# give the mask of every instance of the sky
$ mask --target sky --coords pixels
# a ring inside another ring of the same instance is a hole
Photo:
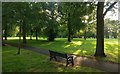
[[[110,11],[109,10],[105,16],[105,20],[107,18],[110,18],[112,20],[118,20],[118,9],[119,7],[118,6],[119,4],[118,3],[114,6],[118,8],[116,9],[114,9],[115,11],[116,12]],[[112,7],[112,9],[113,9],[113,8]],[[105,9],[104,10],[105,12]]]
[[[108,18],[110,18],[112,20],[118,20],[118,9],[115,9],[115,13],[111,12],[113,11],[108,11],[106,15],[105,14],[105,19]]]

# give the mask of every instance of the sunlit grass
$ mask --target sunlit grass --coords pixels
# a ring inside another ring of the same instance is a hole
[[[65,64],[54,61],[50,61],[49,58],[49,56],[38,54],[40,53],[36,53],[28,50],[21,49],[21,53],[20,55],[16,55],[17,51],[18,48],[13,47],[9,46],[3,46],[2,53],[3,51],[2,56],[2,68],[3,72],[100,72],[102,71],[93,68],[85,67],[80,67],[82,66],[76,67],[72,67],[70,66],[66,67]]]
[[[37,42],[34,38],[32,41],[28,39],[27,41],[27,45],[33,46],[35,47],[48,49],[60,52],[64,52],[66,53],[73,54],[81,56],[85,56],[89,57],[90,55],[90,57],[94,55],[96,48],[96,39],[89,39],[85,40],[80,38],[75,38],[71,41],[73,42],[68,43],[70,42],[67,42],[67,38],[56,38],[54,42],[48,42],[46,38],[42,39],[44,38],[40,38]],[[105,47],[104,46],[105,50],[105,54],[108,56],[106,58],[102,58],[103,60],[108,61],[114,62],[118,63],[118,57],[119,59],[118,55],[118,51],[119,50],[118,47],[119,46],[118,43],[118,39],[105,39],[104,45]],[[8,42],[14,42],[18,43],[19,41],[14,39],[13,37],[13,40],[9,40],[8,38]]]
[[[72,41],[72,44],[75,45],[82,45],[82,42],[80,41]]]
[[[75,54],[76,55],[80,53],[81,51],[82,50],[77,50],[77,51],[72,54]]]

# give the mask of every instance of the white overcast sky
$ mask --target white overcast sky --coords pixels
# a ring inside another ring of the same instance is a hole
[[[105,20],[107,18],[110,18],[112,20],[118,20],[118,7],[118,3],[114,6],[117,7],[117,9],[114,9],[115,11],[116,12],[110,11],[109,10],[105,16]],[[113,8],[112,7],[112,9],[113,9]],[[105,10],[104,9],[104,11],[105,11]]]
[[[118,9],[115,9],[115,13],[111,11],[108,11],[106,15],[105,14],[105,19],[108,18],[110,18],[112,20],[118,20]]]

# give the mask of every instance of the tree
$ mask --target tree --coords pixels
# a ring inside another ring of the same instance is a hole
[[[5,40],[7,40],[7,36],[13,36],[17,35],[18,31],[17,29],[17,25],[18,25],[15,19],[14,20],[15,16],[13,9],[14,11],[14,5],[11,3],[7,2],[6,4],[6,2],[4,3],[3,1],[2,6],[2,27],[3,35],[5,38]]]
[[[98,2],[97,7],[97,38],[96,51],[94,56],[106,57],[104,56],[106,56],[104,52],[104,17],[106,14],[117,2],[115,2],[108,7],[104,13],[103,12],[104,6],[104,2]]]
[[[15,2],[13,3],[14,7],[13,8],[15,9],[13,9],[15,16],[14,20],[19,21],[18,23],[21,25],[22,33],[23,39],[23,43],[26,43],[26,36],[29,24],[27,24],[28,22],[27,23],[28,19],[29,13],[28,15],[29,7],[29,3],[28,2],[22,3]]]
[[[30,24],[31,24],[30,34],[31,32],[30,39],[33,33],[35,33],[36,40],[38,40],[38,35],[40,31],[41,27],[41,25],[42,25],[40,21],[42,18],[40,16],[43,14],[41,13],[42,9],[41,7],[43,7],[41,5],[43,4],[36,2],[38,3],[31,3],[30,6],[31,9],[29,10],[31,11],[30,14],[32,16],[29,16],[30,21],[31,20]],[[33,18],[34,18],[34,19],[33,20]]]
[[[61,3],[62,9],[61,7],[62,11],[61,12],[62,16],[65,16],[65,20],[67,20],[67,24],[68,34],[68,42],[71,42],[71,38],[73,35],[74,34],[79,31],[79,30],[85,26],[85,24],[83,23],[81,18],[84,16],[89,14],[92,13],[92,12],[94,8],[94,4],[90,2],[86,3],[88,2],[82,2],[78,3],[74,2],[69,2],[71,3]],[[87,14],[86,11],[86,10],[88,10]]]
[[[98,2],[97,9],[97,38],[96,51],[95,56],[99,56],[104,57],[105,56],[104,49],[104,18],[103,14],[104,2]]]
[[[110,38],[117,38],[118,34],[118,29],[119,29],[118,25],[118,21],[116,20],[105,19],[105,25],[104,30],[105,36],[103,37]]]
[[[20,30],[19,35],[19,45],[17,54],[20,55],[20,51],[21,45],[21,29],[22,27],[20,23],[19,32]],[[20,22],[20,21],[19,20],[19,22]]]
[[[2,8],[2,13],[4,13],[2,15],[3,22],[2,22],[2,29],[4,33],[3,33],[3,36],[5,37],[5,40],[7,40],[7,36],[8,36],[8,30],[10,29],[10,22],[12,21],[10,19],[12,18],[12,11],[9,6],[10,6],[10,4],[8,4],[8,3],[6,4],[6,3],[4,3],[2,5],[3,8]],[[8,5],[7,4],[8,4]],[[11,15],[10,14],[11,14]]]
[[[46,20],[45,26],[46,24],[45,32],[48,38],[46,39],[49,41],[54,41],[54,39],[55,39],[57,35],[58,25],[57,19],[58,17],[58,13],[57,9],[58,7],[58,3],[53,2],[49,2],[48,4],[47,2],[45,6],[44,4],[44,11],[46,12],[46,16],[45,19],[46,17],[45,22]]]

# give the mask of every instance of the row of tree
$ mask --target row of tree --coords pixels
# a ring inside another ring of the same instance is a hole
[[[26,2],[5,2],[7,3],[2,3],[2,12],[3,28],[2,26],[3,35],[5,38],[5,40],[7,40],[7,36],[11,33],[13,36],[16,32],[18,36],[19,34],[20,40],[22,35],[23,39],[23,43],[26,43],[26,36],[30,36],[31,41],[32,40],[32,36],[35,36],[37,41],[39,36],[45,37],[46,35],[48,41],[54,41],[54,39],[58,36],[62,37],[67,35],[69,43],[70,41],[71,43],[71,38],[75,36],[81,37],[81,32],[83,32],[83,35],[86,40],[87,35],[91,33],[89,32],[95,32],[93,33],[92,33],[92,37],[96,37],[97,38],[96,51],[95,56],[105,56],[104,51],[104,17],[106,14],[117,2],[105,4],[107,5],[111,4],[106,10],[103,14],[104,4],[104,2],[98,2],[97,4],[93,2],[67,2]],[[96,30],[97,28],[97,34],[95,34]],[[97,20],[96,18],[97,16]],[[96,22],[98,23],[95,23]],[[98,25],[95,25],[96,24]]]
[[[93,11],[95,7],[96,6],[92,3],[83,3],[85,2],[77,3],[58,3],[54,2],[46,3],[32,3],[26,2],[28,3],[3,3],[3,26],[4,36],[6,40],[8,35],[8,34],[13,33],[10,35],[14,35],[16,31],[15,30],[19,28],[21,28],[23,39],[23,43],[26,43],[26,36],[30,36],[31,40],[33,35],[36,36],[36,40],[38,40],[38,34],[42,36],[47,36],[49,41],[54,41],[54,38],[57,36],[63,36],[65,35],[65,38],[68,34],[68,41],[71,42],[71,37],[76,33],[80,31],[81,28],[83,30],[85,27],[86,26],[84,21],[87,19],[83,16],[89,16]],[[20,32],[20,31],[17,31],[19,36]],[[91,21],[92,16],[89,20]],[[64,35],[63,34],[64,32]]]
[[[105,20],[104,33],[105,33],[104,37],[107,38],[118,38],[119,28],[118,21],[116,20],[117,21],[113,20],[107,19]]]

